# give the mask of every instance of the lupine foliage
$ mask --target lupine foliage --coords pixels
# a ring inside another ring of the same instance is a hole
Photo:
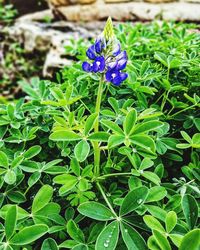
[[[200,174],[199,170],[200,130],[199,63],[199,35],[193,25],[166,23],[145,24],[119,24],[114,32],[121,44],[121,49],[127,51],[128,59],[126,70],[129,76],[119,87],[102,79],[102,72],[91,72],[87,73],[82,70],[82,62],[87,60],[88,41],[83,42],[76,52],[73,47],[67,47],[68,52],[72,51],[80,61],[72,66],[64,69],[57,75],[57,80],[53,82],[41,80],[34,78],[31,83],[20,81],[26,97],[12,103],[0,105],[0,172],[1,176],[0,213],[0,249],[9,250],[31,249],[53,250],[62,249],[87,250],[137,249],[168,250],[173,249],[188,250],[198,250],[200,238],[198,208]],[[100,115],[97,106],[99,81],[102,82]]]

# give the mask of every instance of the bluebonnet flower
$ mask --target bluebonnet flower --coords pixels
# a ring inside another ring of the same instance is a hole
[[[92,72],[96,73],[100,72],[105,74],[105,77],[106,81],[110,82],[115,85],[118,86],[128,77],[128,74],[122,71],[126,68],[128,58],[127,55],[126,51],[121,51],[121,47],[119,41],[115,38],[113,34],[107,34],[110,32],[112,33],[112,23],[108,25],[111,25],[111,28],[105,27],[104,32],[105,33],[98,38],[97,38],[94,44],[90,46],[86,52],[87,57],[92,61],[91,63],[87,62],[83,62],[82,67],[83,70],[87,72]],[[112,20],[108,20],[107,24],[110,21]]]

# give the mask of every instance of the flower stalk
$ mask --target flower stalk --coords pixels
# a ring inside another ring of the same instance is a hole
[[[98,88],[96,103],[95,112],[97,114],[97,118],[94,126],[94,130],[96,133],[99,132],[99,118],[101,103],[102,96],[103,92],[104,74],[102,74],[101,77]],[[98,177],[100,172],[100,154],[101,148],[100,150],[99,142],[95,141],[93,145],[94,147],[94,172],[96,177]]]

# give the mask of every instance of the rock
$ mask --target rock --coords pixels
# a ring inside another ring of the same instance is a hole
[[[144,0],[144,2],[155,3],[155,4],[160,3],[165,3],[177,1],[178,0]]]
[[[120,3],[125,2],[129,2],[132,0],[105,0],[105,3]],[[138,0],[138,1],[139,1],[140,0]]]
[[[37,16],[31,14],[24,17],[19,18],[15,24],[7,30],[9,37],[19,42],[24,48],[26,53],[36,53],[39,51],[46,54],[43,70],[43,77],[51,76],[55,69],[68,65],[72,64],[73,57],[67,57],[64,46],[71,45],[70,41],[72,37],[75,39],[83,38],[88,39],[94,37],[101,32],[97,27],[100,26],[102,30],[104,24],[94,22],[92,25],[91,23],[84,25],[75,24],[70,22],[62,21],[51,23],[42,23],[31,20]]]
[[[153,20],[158,17],[162,18],[160,19],[183,21],[200,21],[200,11],[199,4],[181,2],[169,3],[151,4],[153,3],[137,2],[115,3],[106,3],[102,1],[97,1],[96,3],[88,5],[78,5],[62,6],[55,9],[67,20],[70,21],[83,21],[106,20],[109,15],[115,20],[120,21],[148,21]]]
[[[35,21],[43,21],[43,23],[46,19],[51,20],[53,20],[54,16],[54,15],[51,9],[45,9],[47,10],[40,11],[33,13],[24,15],[18,18],[17,21],[18,22]]]
[[[54,7],[59,6],[67,6],[71,4],[71,1],[69,0],[50,0],[48,1],[50,6],[56,6]]]
[[[97,1],[95,0],[79,0],[78,3],[81,4],[91,4]]]

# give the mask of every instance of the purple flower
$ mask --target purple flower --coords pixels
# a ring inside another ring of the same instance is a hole
[[[89,47],[86,53],[86,55],[87,55],[89,59],[94,60],[96,58],[95,49],[95,45],[93,45]]]
[[[95,50],[97,54],[101,54],[103,50],[105,47],[105,43],[104,39],[100,38],[99,37],[96,41],[94,47],[95,45]]]
[[[113,56],[115,56],[119,55],[121,51],[120,45],[118,42],[117,44],[114,48],[112,52]]]
[[[125,69],[127,62],[127,60],[126,59],[122,59],[118,61],[117,60],[117,64],[115,68],[117,70],[121,70]]]
[[[82,67],[83,70],[87,72],[91,72],[92,70],[92,66],[87,62],[83,62]]]
[[[128,77],[128,73],[122,72],[126,67],[128,58],[127,55],[126,51],[121,51],[121,47],[119,41],[117,40],[112,40],[108,41],[102,36],[96,40],[94,44],[90,46],[86,52],[87,57],[92,61],[91,63],[87,62],[83,62],[82,67],[83,70],[87,72],[101,73],[105,73],[105,77],[107,81],[112,83],[117,86],[118,86]]]
[[[105,68],[105,58],[102,56],[98,57],[97,57],[94,62],[92,66],[93,72],[97,73],[98,72],[103,72]]]
[[[124,72],[120,72],[120,71],[114,69],[114,70],[107,71],[106,74],[106,79],[107,81],[112,83],[117,86],[119,86],[128,76],[128,74]]]

